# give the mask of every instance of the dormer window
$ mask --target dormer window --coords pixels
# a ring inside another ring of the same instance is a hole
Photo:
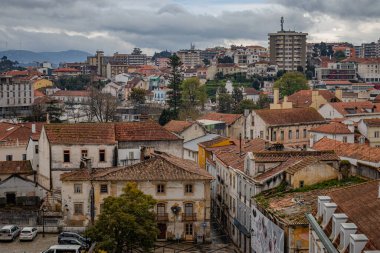
[[[258,165],[258,172],[261,173],[265,172],[265,166],[263,165]]]

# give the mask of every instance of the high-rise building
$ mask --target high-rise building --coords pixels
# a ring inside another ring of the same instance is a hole
[[[378,44],[374,42],[370,42],[372,43],[363,43],[362,46],[361,57],[366,58],[374,58],[378,57],[377,52],[377,50]]]
[[[298,67],[302,67],[304,71],[306,67],[306,45],[307,33],[298,32],[292,31],[284,31],[283,26],[284,21],[281,17],[281,30],[276,33],[268,33],[269,38],[270,58],[270,64],[274,65],[278,65],[278,68],[282,70],[292,71],[296,71]]]

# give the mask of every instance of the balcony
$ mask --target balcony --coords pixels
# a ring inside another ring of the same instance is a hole
[[[157,213],[156,216],[156,221],[159,222],[165,222],[169,221],[168,214],[169,213]]]
[[[182,216],[182,221],[197,221],[197,214],[195,213],[183,213]]]

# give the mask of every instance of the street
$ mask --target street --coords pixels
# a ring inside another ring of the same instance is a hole
[[[42,235],[43,234],[38,234],[36,238],[31,242],[27,241],[23,242],[25,241],[20,242],[17,237],[16,241],[10,242],[0,242],[0,252],[3,253],[39,253],[47,249],[52,245],[58,244],[57,241],[57,234],[46,234],[44,239]]]

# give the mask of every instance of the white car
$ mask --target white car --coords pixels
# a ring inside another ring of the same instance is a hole
[[[19,238],[20,241],[24,241],[28,240],[32,241],[37,235],[37,228],[33,227],[24,227],[21,232]]]
[[[20,229],[18,226],[14,225],[5,225],[7,226],[3,226],[0,230],[0,240],[3,241],[3,240],[12,241],[20,234]]]

